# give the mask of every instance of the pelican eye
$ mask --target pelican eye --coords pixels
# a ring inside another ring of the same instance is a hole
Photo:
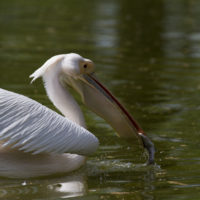
[[[85,64],[82,66],[86,69],[87,68],[87,64]]]

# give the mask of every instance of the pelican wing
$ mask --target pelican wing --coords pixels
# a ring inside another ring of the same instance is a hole
[[[33,100],[27,97],[15,93],[0,89],[0,140],[3,141],[3,147],[9,146],[9,147],[18,149],[25,152],[31,152],[32,154],[47,153],[74,153],[82,155],[87,155],[93,153],[97,149],[98,145],[98,139],[92,134],[88,131],[77,124],[69,120],[44,106]]]

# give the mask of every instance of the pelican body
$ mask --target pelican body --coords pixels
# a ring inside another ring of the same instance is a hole
[[[135,138],[149,153],[148,163],[154,163],[154,146],[153,144],[138,124],[121,104],[96,78],[94,74],[94,65],[92,61],[74,53],[54,56],[48,60],[30,76],[32,78],[32,82],[41,77],[43,80],[46,91],[49,98],[54,105],[62,114],[61,115],[52,110],[29,98],[0,88],[0,176],[15,178],[22,178],[43,176],[70,172],[76,170],[85,163],[87,156],[95,152],[99,145],[98,139],[91,133],[87,130],[83,114],[79,106],[67,89],[70,87],[79,93],[83,102],[87,107],[107,121],[116,131],[120,137],[131,138]]]

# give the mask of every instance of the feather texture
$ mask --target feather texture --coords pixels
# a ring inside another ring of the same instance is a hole
[[[31,152],[32,154],[47,153],[73,153],[77,154],[86,155],[93,153],[97,148],[99,143],[97,138],[91,133],[84,128],[60,115],[37,102],[27,97],[2,89],[0,89],[0,140],[3,141],[3,147],[9,146],[12,148],[17,148],[22,151],[27,152]]]
[[[38,78],[43,76],[46,71],[50,68],[55,66],[57,63],[63,59],[65,55],[64,54],[62,55],[58,55],[54,56],[45,62],[42,67],[38,68],[34,73],[30,75],[30,78],[33,78],[31,82],[31,83],[35,81]]]

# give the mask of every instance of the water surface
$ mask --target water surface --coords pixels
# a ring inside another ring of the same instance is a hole
[[[200,86],[200,2],[196,1],[177,0],[143,1],[121,0],[68,0],[30,1],[20,0],[7,1],[3,0],[0,3],[0,87],[26,95],[53,109],[54,108],[46,96],[41,80],[37,81],[34,85],[30,85],[29,75],[53,55],[71,52],[76,52],[93,60],[96,65],[97,76],[120,100],[137,120],[156,145],[156,167],[148,167],[144,165],[146,159],[139,149],[126,141],[119,139],[109,125],[81,105],[84,111],[88,127],[99,139],[101,144],[97,152],[89,158],[87,164],[77,172],[60,177],[49,177],[41,179],[21,180],[0,179],[0,199],[61,199],[77,197],[75,199],[160,199],[200,199],[200,152],[199,148],[200,134],[200,104],[199,100]]]

